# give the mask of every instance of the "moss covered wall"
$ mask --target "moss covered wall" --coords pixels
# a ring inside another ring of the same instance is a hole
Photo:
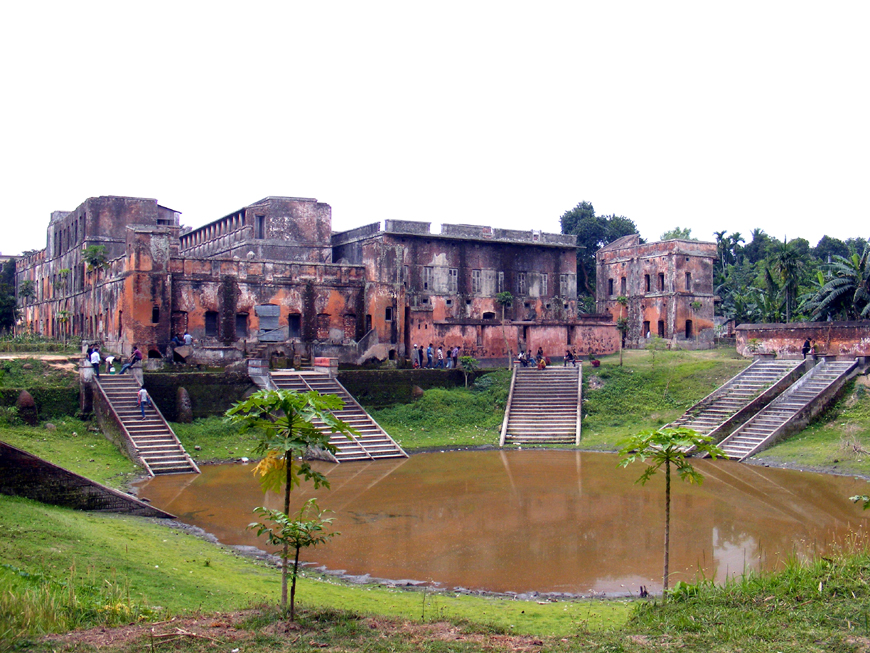
[[[191,372],[187,373],[148,373],[144,374],[144,385],[167,420],[173,421],[177,419],[176,397],[178,387],[184,387],[190,396],[194,418],[204,417],[222,414],[236,402],[244,397],[250,391],[257,390],[246,373],[241,372]]]
[[[47,387],[31,387],[27,389],[35,401],[40,418],[57,418],[67,416],[76,416],[79,412],[79,386],[69,388]],[[1,388],[0,393],[0,405],[7,407],[14,406],[23,388]]]

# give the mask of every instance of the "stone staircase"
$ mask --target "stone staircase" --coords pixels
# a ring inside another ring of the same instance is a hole
[[[544,369],[514,367],[511,388],[502,428],[500,446],[506,443],[525,444],[579,444],[581,429],[580,407],[580,395],[582,367],[548,367]]]
[[[805,375],[723,441],[720,446],[729,458],[743,460],[767,448],[805,426],[813,416],[822,410],[835,396],[857,365],[856,361],[824,361],[815,366]]]
[[[145,410],[146,420],[141,420],[141,412],[137,404],[137,393],[141,387],[132,374],[118,375],[109,375],[103,374],[97,384],[114,412],[126,436],[132,444],[136,454],[150,475],[192,473],[199,473],[199,469],[187,453],[155,405]]]
[[[755,361],[749,366],[692,407],[681,417],[666,427],[687,427],[701,434],[713,437],[714,441],[720,441],[738,426],[743,423],[800,377],[805,368],[805,360],[773,360],[763,359]]]
[[[311,372],[294,372],[281,370],[271,372],[272,383],[279,389],[291,389],[301,392],[315,390],[322,394],[333,394],[338,396],[344,401],[344,409],[332,412],[338,418],[353,427],[359,433],[349,438],[341,434],[332,434],[330,441],[338,450],[330,459],[337,463],[385,458],[408,457],[404,451],[374,420],[356,401],[338,380],[326,374]],[[325,425],[314,422],[321,430],[325,430]]]

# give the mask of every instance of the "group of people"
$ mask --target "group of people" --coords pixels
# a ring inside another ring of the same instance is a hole
[[[182,337],[177,334],[173,336],[170,342],[174,347],[187,346],[192,346],[193,342],[193,337],[188,333],[190,332],[185,331]]]
[[[412,363],[414,368],[444,369],[459,368],[459,358],[461,347],[455,346],[451,349],[446,347],[442,344],[435,349],[433,343],[429,343],[428,347],[425,348],[420,345],[414,344],[412,352]]]
[[[88,347],[86,354],[87,358],[93,369],[95,377],[99,380],[100,376],[100,369],[103,362],[103,359],[98,345]],[[139,407],[141,412],[141,420],[146,420],[145,411],[146,407],[152,407],[153,403],[146,389],[142,386],[137,392],[137,407]],[[122,366],[118,374],[124,374],[134,365],[143,359],[142,351],[134,343],[131,355],[127,361]],[[107,373],[113,370],[114,356],[107,356],[105,359]]]
[[[816,340],[808,337],[805,341],[802,347],[802,353],[805,360],[808,355],[815,357],[816,353]]]
[[[106,362],[106,373],[113,373],[114,369],[113,366],[116,358],[110,355],[103,359],[98,345],[88,347],[86,355],[88,360],[92,367],[96,378],[100,379],[100,369],[103,362]],[[119,374],[123,374],[138,362],[142,360],[143,356],[137,345],[134,344],[130,358],[121,367]]]
[[[517,362],[523,367],[527,367],[531,366],[539,369],[543,369],[547,366],[551,365],[551,361],[549,357],[544,354],[542,347],[539,347],[536,354],[533,357],[531,349],[526,352],[521,351],[517,357]],[[566,349],[564,359],[564,364],[566,367],[570,364],[576,368],[579,357],[576,353],[576,349]]]

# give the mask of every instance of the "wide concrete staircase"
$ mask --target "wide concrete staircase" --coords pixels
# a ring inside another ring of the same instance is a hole
[[[332,434],[329,441],[338,451],[333,455],[326,455],[329,459],[339,463],[343,462],[369,460],[385,458],[407,457],[406,453],[366,411],[356,401],[338,380],[325,373],[282,371],[271,371],[271,381],[278,389],[291,389],[301,392],[315,390],[322,394],[333,394],[338,396],[344,401],[344,409],[332,412],[335,416],[355,429],[358,433],[350,438],[341,434]],[[321,422],[314,422],[322,432],[328,428]]]
[[[828,405],[856,367],[856,361],[823,361],[814,367],[784,392],[719,444],[729,458],[743,460],[767,448],[804,427],[811,419]]]
[[[115,415],[125,435],[133,445],[136,453],[149,475],[192,473],[199,473],[199,469],[184,448],[155,405],[145,410],[146,418],[142,421],[140,409],[137,405],[137,396],[140,386],[132,374],[118,375],[107,375],[103,374],[97,383]]]
[[[506,443],[523,444],[579,444],[581,429],[581,381],[582,367],[549,367],[542,369],[514,367],[509,396],[501,433],[500,447]]]
[[[702,400],[687,410],[682,417],[666,426],[690,428],[700,434],[711,436],[716,442],[721,440],[792,384],[805,370],[805,361],[761,359],[756,361]]]

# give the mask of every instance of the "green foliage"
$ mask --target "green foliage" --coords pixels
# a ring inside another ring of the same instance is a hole
[[[206,462],[223,461],[235,458],[244,457],[254,458],[258,439],[257,435],[250,430],[242,434],[240,425],[228,422],[223,418],[213,415],[212,417],[195,419],[191,424],[176,423],[172,422],[171,426],[188,453],[195,457],[198,462]]]
[[[425,391],[424,395],[413,403],[396,405],[379,410],[372,410],[371,414],[404,449],[440,448],[461,445],[497,445],[510,386],[511,372],[502,369],[490,372],[478,378],[471,388],[433,388]]]
[[[510,305],[512,302],[513,298],[512,294],[508,291],[504,291],[496,294],[496,299],[499,304],[503,306]]]
[[[18,317],[18,313],[17,302],[15,294],[15,260],[9,260],[4,263],[0,269],[0,332],[8,332],[12,330]]]
[[[829,277],[820,279],[824,284],[806,304],[807,310],[811,311],[813,319],[823,319],[827,317],[843,319],[870,319],[870,246],[861,255],[854,253],[849,257],[835,256],[828,273]]]
[[[465,379],[465,386],[467,389],[469,376],[473,374],[480,369],[478,360],[471,356],[461,356],[459,360]]]
[[[291,575],[292,579],[289,613],[290,620],[295,619],[295,596],[299,567],[300,549],[318,546],[341,533],[335,532],[328,532],[325,527],[331,524],[333,518],[324,518],[325,511],[319,508],[315,498],[310,498],[301,508],[296,519],[292,520],[283,512],[262,507],[255,508],[254,512],[261,516],[261,521],[249,524],[248,528],[256,531],[258,538],[266,534],[268,544],[272,546],[281,546],[284,553],[282,557],[283,568],[287,569],[289,557],[287,553],[291,548],[294,552],[294,557]]]
[[[257,465],[255,471],[260,477],[260,483],[264,492],[271,490],[279,493],[283,490],[284,519],[289,513],[289,502],[291,489],[299,483],[301,478],[312,482],[315,488],[322,486],[329,488],[329,482],[325,475],[312,467],[304,457],[314,448],[335,454],[337,448],[330,443],[331,433],[343,434],[350,438],[358,432],[333,415],[331,411],[343,409],[344,403],[337,395],[322,395],[316,391],[301,393],[291,390],[261,390],[238,402],[226,412],[228,421],[241,427],[243,433],[251,431],[259,435],[255,453],[265,456]],[[281,601],[282,611],[287,609],[287,591],[288,569],[285,563],[282,567],[282,584]],[[282,559],[287,560],[290,541],[284,531]],[[293,587],[295,593],[295,575]]]
[[[691,240],[698,240],[691,237],[691,228],[682,228],[678,226],[670,230],[663,233],[660,237],[661,241],[676,239]]]
[[[89,245],[82,251],[82,260],[86,263],[89,270],[93,270],[101,268],[105,265],[107,260],[106,253],[106,247],[102,245]]]
[[[595,296],[595,254],[599,249],[623,236],[638,233],[636,226],[629,218],[614,215],[596,216],[593,205],[584,200],[571,210],[563,214],[560,218],[562,233],[576,235],[579,248],[577,256],[578,291],[584,291],[589,296]]]
[[[700,485],[704,478],[692,465],[688,457],[694,454],[705,454],[713,458],[721,457],[726,455],[714,442],[712,437],[699,434],[693,430],[683,427],[665,427],[657,429],[644,431],[622,441],[619,454],[622,459],[619,464],[622,468],[638,461],[648,463],[636,482],[645,485],[660,469],[664,468],[665,478],[665,531],[663,585],[663,597],[666,601],[668,595],[671,489],[671,467],[674,467],[681,480]]]

